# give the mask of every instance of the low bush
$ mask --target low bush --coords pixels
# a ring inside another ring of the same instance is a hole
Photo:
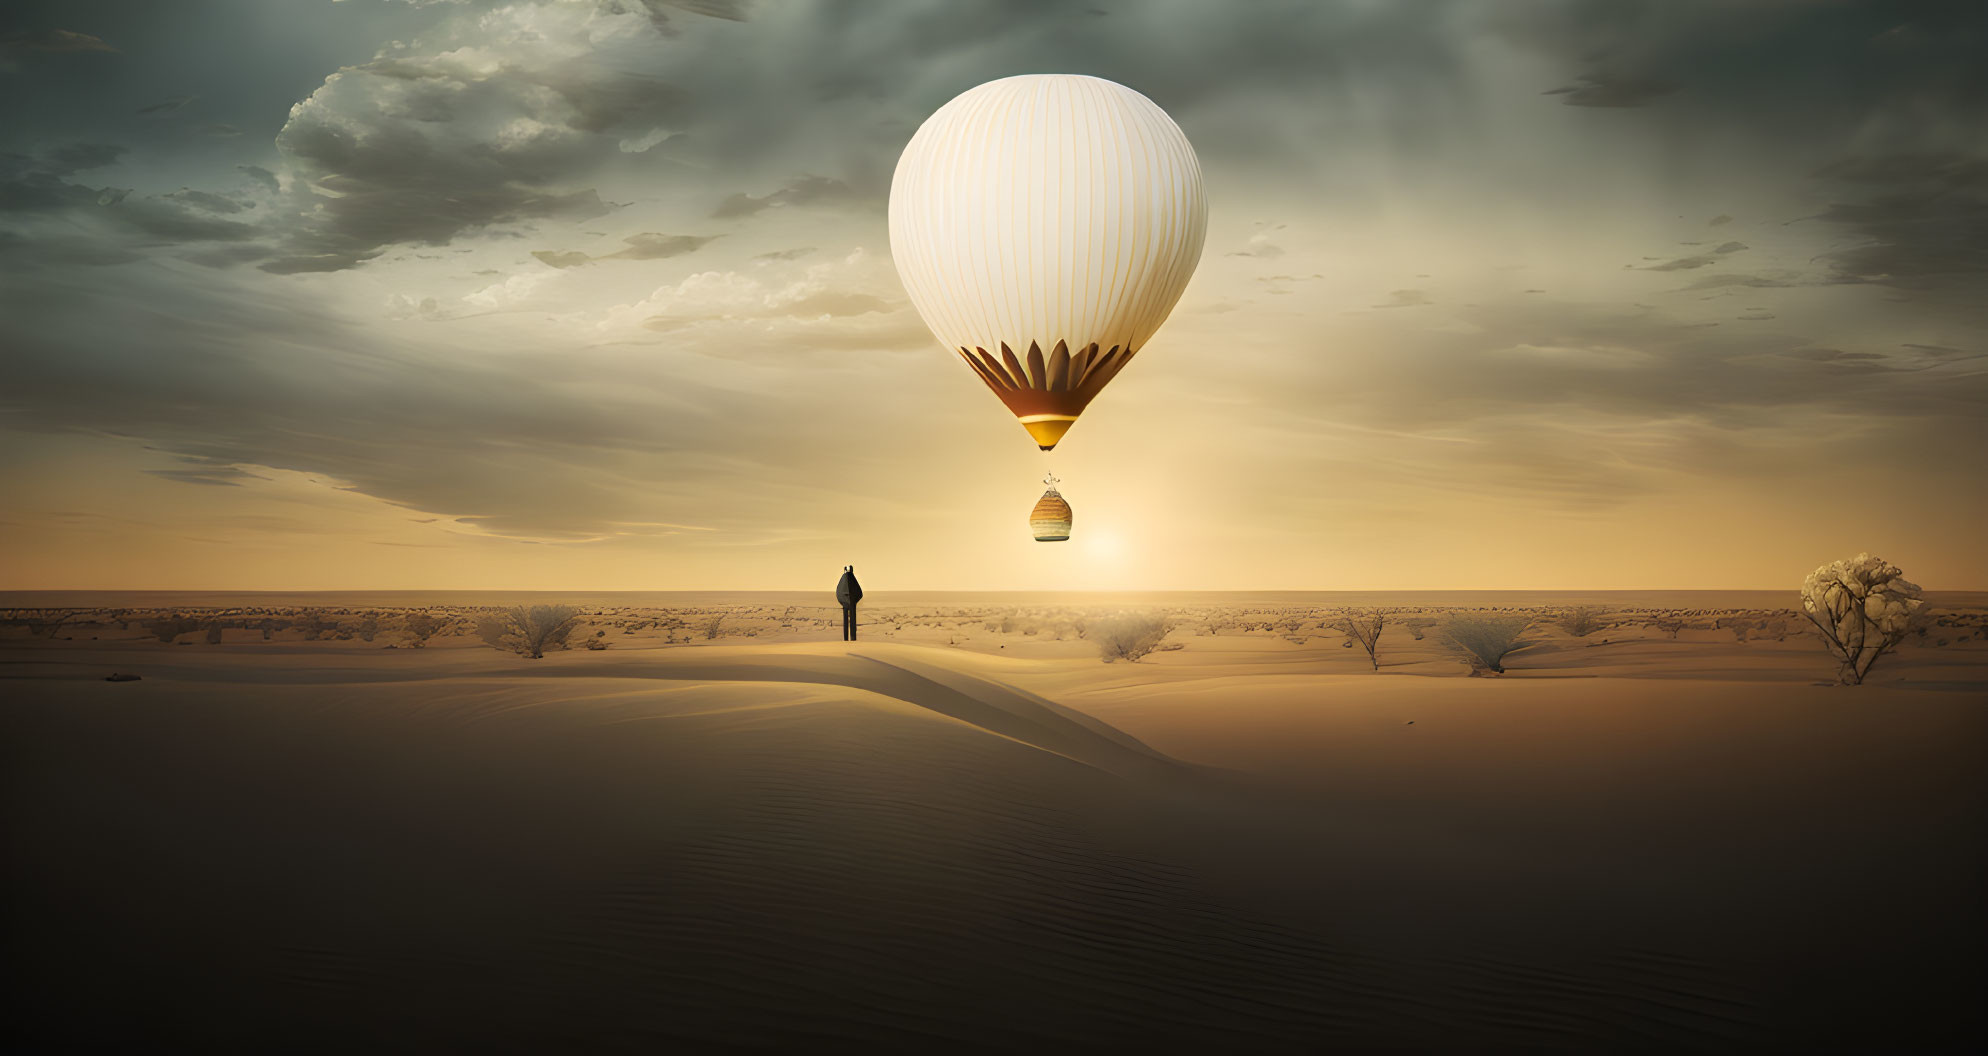
[[[1583,637],[1604,627],[1603,614],[1599,609],[1588,606],[1578,606],[1561,614],[1556,621],[1563,631],[1574,637]]]
[[[1486,613],[1459,613],[1448,620],[1442,631],[1443,641],[1452,649],[1462,655],[1475,671],[1484,670],[1502,674],[1505,670],[1503,663],[1506,658],[1527,648],[1531,644],[1522,638],[1533,622],[1531,615],[1501,615]]]
[[[487,616],[478,626],[478,635],[486,644],[533,659],[542,658],[547,648],[563,648],[578,619],[578,612],[567,606],[538,605],[529,607],[519,606]]]
[[[1123,613],[1089,623],[1087,638],[1097,644],[1104,662],[1109,663],[1122,659],[1133,663],[1158,648],[1169,630],[1165,618],[1155,613]]]

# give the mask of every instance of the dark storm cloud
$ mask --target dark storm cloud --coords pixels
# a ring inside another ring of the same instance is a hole
[[[8,321],[10,377],[0,392],[0,415],[13,429],[133,437],[187,461],[159,475],[198,484],[240,483],[246,473],[220,467],[259,466],[318,475],[387,502],[463,520],[502,535],[575,540],[609,533],[643,503],[679,508],[670,519],[752,527],[786,523],[795,502],[814,501],[845,451],[829,452],[818,442],[825,406],[861,390],[862,378],[766,389],[762,364],[744,362],[729,379],[684,371],[677,355],[614,364],[611,384],[575,385],[576,377],[599,376],[572,348],[447,355],[436,338],[383,336],[324,310],[307,292],[277,288],[243,298],[225,275],[125,272],[112,288],[64,278],[43,270],[0,284],[0,317]],[[913,393],[920,377],[956,379],[938,369],[891,376]]]
[[[113,164],[129,149],[120,145],[97,143],[76,143],[55,147],[45,153],[42,167],[52,175],[67,176],[83,171],[99,168]]]
[[[1582,75],[1576,84],[1549,90],[1541,94],[1565,96],[1562,100],[1566,105],[1589,107],[1641,107],[1677,91],[1679,87],[1676,83],[1661,79],[1597,72]]]
[[[392,45],[370,62],[342,69],[292,112],[276,141],[295,173],[328,198],[303,198],[287,254],[260,267],[278,273],[344,270],[400,244],[439,245],[491,227],[547,220],[585,220],[611,211],[590,184],[599,169],[627,153],[619,144],[683,125],[691,113],[689,92],[661,76],[671,56],[656,30],[674,25],[665,6],[731,20],[744,16],[739,4],[707,3],[628,5],[609,3],[596,7],[601,14],[638,12],[644,19],[591,22],[584,7],[499,9],[480,20],[457,24],[435,41]]]
[[[229,178],[205,185],[182,171],[131,195],[81,178],[98,156],[7,138],[0,166],[0,207],[79,226],[56,234],[0,234],[0,262],[44,285],[7,284],[8,346],[24,365],[2,396],[17,423],[150,437],[176,453],[327,474],[389,501],[484,520],[504,531],[581,535],[625,514],[626,497],[592,467],[624,457],[673,482],[694,456],[738,458],[752,483],[789,481],[813,453],[806,442],[719,456],[708,449],[729,422],[806,422],[807,405],[790,393],[649,376],[582,399],[562,350],[457,362],[323,311],[253,271],[205,291],[160,277],[107,305],[86,275],[58,282],[63,268],[116,266],[158,252],[213,268],[249,264],[285,274],[352,269],[398,248],[609,213],[597,185],[670,181],[694,207],[773,236],[790,208],[844,209],[871,239],[896,156],[920,119],[973,83],[1021,72],[1079,72],[1114,78],[1149,94],[1187,127],[1212,174],[1308,190],[1345,172],[1422,160],[1449,181],[1477,179],[1475,121],[1493,110],[1632,128],[1682,172],[1769,183],[1780,169],[1831,204],[1806,222],[1843,237],[1814,275],[1769,269],[1696,278],[1687,289],[1770,289],[1827,282],[1978,288],[1984,268],[1980,4],[1734,4],[1703,1],[1245,5],[1138,3],[1100,19],[1066,3],[765,4],[754,24],[733,25],[737,4],[622,2],[632,28],[547,6],[542,22],[512,23],[498,6],[353,13],[387,29],[255,97],[256,112],[212,113],[232,92],[176,76],[56,99],[65,114],[114,114],[87,138],[159,143],[127,157],[127,170],[202,149]],[[1837,348],[1788,319],[1704,324],[1656,313],[1527,302],[1458,310],[1472,334],[1374,330],[1371,354],[1304,358],[1341,372],[1270,387],[1369,426],[1452,429],[1477,443],[1463,461],[1492,479],[1577,501],[1657,487],[1647,472],[1623,472],[1567,415],[1670,429],[1670,463],[1712,474],[1810,441],[1820,415],[1853,418],[1877,450],[1940,446],[1977,465],[1988,400],[1963,359],[1911,349]],[[1546,60],[1551,72],[1488,98],[1474,75],[1487,31]],[[782,311],[869,317],[892,306],[860,292],[782,306]],[[1701,275],[1735,265],[1731,243],[1657,266]],[[1235,255],[1266,257],[1315,249],[1297,234],[1241,245]],[[189,136],[184,124],[223,120],[248,132],[237,139]],[[1407,329],[1447,309],[1359,314]],[[1581,155],[1531,157],[1540,171],[1584,171]],[[675,243],[631,244],[620,259],[665,259]],[[818,348],[859,347],[873,338],[824,329]],[[226,210],[233,181],[259,194],[256,209]],[[1363,207],[1329,186],[1315,193],[1325,210]],[[131,111],[169,92],[175,105],[140,121]],[[543,250],[554,268],[592,261],[577,251]],[[1929,312],[1928,339],[1968,343]],[[1694,222],[1737,199],[1692,202]],[[1555,103],[1623,111],[1573,113]]]
[[[1848,349],[1820,345],[1794,332],[1703,326],[1656,309],[1631,310],[1531,299],[1455,312],[1465,326],[1419,331],[1397,313],[1373,313],[1374,330],[1336,338],[1334,356],[1303,356],[1253,369],[1243,383],[1258,393],[1280,388],[1311,393],[1311,403],[1275,405],[1247,395],[1268,428],[1330,436],[1347,425],[1426,439],[1439,453],[1409,443],[1382,468],[1390,479],[1433,489],[1533,498],[1566,509],[1598,509],[1677,486],[1680,477],[1769,480],[1816,466],[1923,465],[1932,458],[1955,474],[1988,473],[1988,375],[1968,369],[1968,360],[1908,346]],[[1193,398],[1222,397],[1227,378],[1192,378]]]
[[[262,166],[249,165],[236,166],[236,170],[246,175],[264,189],[270,192],[275,192],[279,190],[279,182],[275,174]]]
[[[1681,151],[1712,142],[1727,150],[1739,134],[1779,144],[1792,158],[1817,162],[1814,178],[1833,203],[1816,218],[1858,241],[1827,256],[1835,280],[1917,289],[1981,285],[1988,274],[1988,68],[1988,6],[1970,0],[1853,4],[1730,4],[1692,0],[1582,1],[1495,6],[1488,23],[1520,44],[1593,67],[1587,82],[1676,85],[1683,90],[1664,103],[1689,121],[1665,128]],[[1680,261],[1666,267],[1703,266]]]
[[[163,195],[133,198],[125,191],[70,182],[77,173],[114,164],[124,152],[124,147],[87,143],[55,147],[39,157],[0,154],[0,214],[61,215],[87,228],[116,232],[111,244],[93,252],[80,251],[71,244],[82,236],[69,231],[56,236],[50,252],[70,263],[125,261],[131,242],[156,240],[171,242],[241,241],[256,237],[257,230],[249,224],[221,219],[213,214],[240,211],[244,204],[200,191],[184,190]],[[27,256],[40,241],[17,236],[9,249],[9,256]]]
[[[1949,373],[1929,369],[1934,358],[1906,348],[1852,350],[1868,354],[1849,361],[1839,354],[1817,357],[1818,343],[1797,333],[1711,329],[1660,310],[1628,310],[1533,300],[1460,310],[1457,317],[1471,325],[1471,334],[1401,334],[1409,348],[1364,363],[1363,369],[1397,375],[1370,385],[1345,385],[1346,390],[1364,392],[1378,420],[1432,424],[1508,414],[1536,415],[1556,407],[1649,420],[1695,417],[1729,428],[1743,428],[1766,410],[1806,410],[1900,419],[1923,415],[1978,416],[1988,411],[1988,375]]]
[[[1861,200],[1832,204],[1819,218],[1848,228],[1866,240],[1864,244],[1830,252],[1827,257],[1839,279],[1912,288],[1943,284],[1958,279],[1975,285],[1988,271],[1988,155],[1908,153],[1846,160],[1822,171],[1819,175],[1838,184],[1866,188],[1875,193]]]
[[[675,17],[685,12],[734,21],[744,21],[748,19],[751,4],[744,0],[638,0],[633,4],[611,0],[605,7],[611,10],[645,10],[654,28],[663,34],[674,36],[677,32]]]

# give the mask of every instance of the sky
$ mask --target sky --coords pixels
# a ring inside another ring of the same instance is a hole
[[[829,589],[846,563],[874,590],[1797,588],[1809,568],[1866,550],[1931,590],[1988,586],[1988,7],[1975,3],[1624,0],[1303,3],[632,0],[214,0],[174,3],[9,3],[0,40],[0,589]],[[1199,155],[1211,209],[1204,258],[1171,318],[1048,457],[912,309],[890,260],[885,208],[896,158],[923,118],[972,85],[1019,73],[1089,73],[1136,88],[1174,116]],[[1071,543],[1033,543],[1026,516],[1052,468],[1076,513]]]

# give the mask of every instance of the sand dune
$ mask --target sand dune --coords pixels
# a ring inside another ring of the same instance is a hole
[[[10,958],[29,968],[15,1040],[48,1049],[104,1042],[522,1050],[750,1044],[928,1049],[1159,1045],[1243,1049],[1530,1047],[1557,1049],[1958,1044],[1984,1036],[1971,999],[1983,981],[1977,828],[1988,816],[1988,718],[1967,693],[1614,678],[1494,680],[1307,673],[1276,662],[1114,665],[866,641],[558,654],[535,664],[489,650],[277,652],[77,643],[4,653]],[[144,682],[103,683],[105,665],[143,666]]]

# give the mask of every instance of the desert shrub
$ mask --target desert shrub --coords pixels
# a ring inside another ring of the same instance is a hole
[[[1442,631],[1443,642],[1467,659],[1473,669],[1504,673],[1503,660],[1531,645],[1522,637],[1532,624],[1532,617],[1523,614],[1505,615],[1473,612],[1455,614],[1445,624]]]
[[[192,620],[186,620],[176,617],[153,619],[145,624],[145,629],[161,642],[170,643],[181,634],[198,627]]]
[[[1856,558],[1821,566],[1807,576],[1802,589],[1803,613],[1815,627],[1826,646],[1839,662],[1839,683],[1860,685],[1875,662],[1930,616],[1919,587],[1903,579],[1901,570],[1880,558],[1860,553]]]
[[[1109,663],[1121,659],[1133,662],[1158,648],[1168,630],[1165,619],[1158,614],[1141,612],[1119,614],[1090,623],[1088,639],[1097,644],[1104,662]]]
[[[493,614],[482,620],[478,627],[478,635],[486,644],[533,659],[542,658],[545,649],[563,647],[578,618],[577,610],[561,605],[540,605],[528,607],[519,606]]]
[[[1349,646],[1355,642],[1361,645],[1367,654],[1374,670],[1378,671],[1377,643],[1385,622],[1383,614],[1377,611],[1350,612],[1332,625],[1347,635]]]
[[[1598,609],[1588,606],[1578,606],[1561,614],[1556,621],[1565,632],[1574,637],[1583,637],[1603,628],[1603,613]]]
[[[369,642],[373,641],[379,629],[379,621],[377,616],[369,615],[359,626],[357,633],[361,640]]]
[[[51,608],[22,608],[9,611],[5,622],[13,625],[24,626],[34,638],[53,638],[62,626],[80,617],[80,613],[75,610]]]
[[[1424,640],[1428,630],[1436,626],[1440,621],[1432,618],[1418,617],[1403,621],[1403,625],[1409,630],[1415,641]]]
[[[423,645],[441,629],[441,621],[428,612],[417,612],[408,616],[405,623],[405,630],[412,640],[412,644],[418,647]]]
[[[1676,639],[1679,633],[1688,626],[1688,621],[1680,617],[1663,615],[1654,617],[1649,621],[1653,627],[1659,631],[1665,633],[1672,639]]]
[[[712,616],[704,623],[703,630],[705,639],[715,639],[720,636],[723,624],[726,618],[725,614],[720,613]]]
[[[223,639],[223,627],[218,623],[214,623],[207,626],[204,637],[207,644],[220,644]]]

